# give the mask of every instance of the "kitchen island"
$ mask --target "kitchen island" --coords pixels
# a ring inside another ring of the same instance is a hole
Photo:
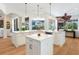
[[[41,34],[35,33],[37,34],[27,35],[26,38],[26,46],[27,50],[26,48],[27,52],[27,55],[49,55],[53,54],[53,35],[46,34],[42,33]]]

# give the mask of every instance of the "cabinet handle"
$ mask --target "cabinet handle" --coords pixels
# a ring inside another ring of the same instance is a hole
[[[32,49],[32,44],[31,45],[30,43],[29,48]]]

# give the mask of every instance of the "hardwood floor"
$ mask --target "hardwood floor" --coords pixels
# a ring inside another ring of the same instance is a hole
[[[62,47],[54,45],[54,52],[53,50],[54,54],[55,55],[79,55],[79,39],[77,37],[76,39],[72,38],[66,38],[66,42]],[[11,38],[4,39],[0,38],[0,55],[25,55],[26,53],[25,46],[21,46],[17,48],[15,48],[15,47],[11,42],[10,40]]]
[[[77,38],[73,39],[75,38],[66,38],[66,42],[62,47],[54,45],[54,55],[79,55],[79,39]]]
[[[25,54],[26,50],[25,52],[25,46],[20,46],[22,47],[15,48],[15,46],[11,43],[10,38],[4,39],[0,38],[0,55],[25,55],[26,53]]]

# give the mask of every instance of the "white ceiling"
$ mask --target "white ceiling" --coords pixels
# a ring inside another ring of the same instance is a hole
[[[26,14],[27,15],[37,17],[37,4],[35,3],[31,3],[27,4],[27,14],[25,11],[25,7],[26,9],[25,4],[26,3],[4,3],[4,4],[6,7],[6,9],[8,13],[13,13],[11,12],[16,13],[21,16],[25,16],[25,12]],[[52,3],[51,10],[52,17],[53,16],[61,16],[65,14],[63,13],[68,13],[68,15],[72,15],[79,16],[79,3]],[[49,16],[50,12],[50,8],[49,3],[39,3],[39,13],[40,17],[42,17]]]

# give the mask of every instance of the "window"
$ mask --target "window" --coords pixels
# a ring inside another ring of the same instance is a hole
[[[44,30],[44,20],[32,20],[32,30]]]

